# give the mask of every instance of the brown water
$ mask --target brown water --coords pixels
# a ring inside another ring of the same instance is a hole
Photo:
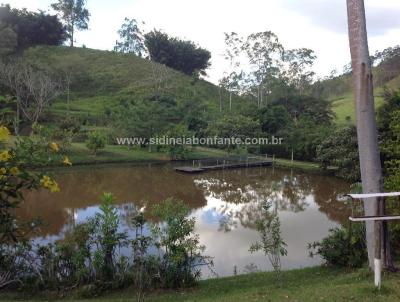
[[[192,214],[196,219],[196,231],[200,236],[201,243],[206,245],[206,254],[215,257],[215,270],[219,276],[232,275],[236,265],[238,274],[256,268],[263,270],[271,270],[268,260],[262,253],[251,254],[248,250],[251,244],[258,240],[258,234],[255,230],[255,221],[259,216],[261,202],[268,199],[272,201],[280,216],[283,237],[287,244],[288,256],[282,258],[282,269],[297,268],[320,264],[320,258],[308,258],[307,243],[322,239],[328,234],[328,230],[345,222],[348,216],[347,209],[338,199],[341,195],[349,192],[349,184],[337,178],[268,167],[207,172],[202,174],[190,175],[180,174],[174,171],[171,165],[149,165],[137,166],[125,164],[83,168],[77,167],[57,172],[55,176],[61,188],[61,192],[53,194],[44,190],[29,193],[19,215],[24,219],[40,217],[47,223],[40,230],[35,239],[42,242],[46,242],[58,239],[75,224],[84,221],[98,210],[99,198],[102,192],[113,192],[121,217],[121,229],[129,231],[129,223],[134,207],[145,208],[145,214],[151,221],[150,206],[169,197],[181,198],[192,210]],[[209,271],[204,271],[205,278],[209,275]]]

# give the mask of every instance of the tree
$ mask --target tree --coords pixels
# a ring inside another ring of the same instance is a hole
[[[115,126],[131,137],[143,138],[142,145],[148,144],[149,152],[153,149],[150,143],[150,139],[155,136],[164,134],[173,124],[176,120],[176,100],[165,96],[155,95],[143,99],[125,102],[113,113],[114,121]]]
[[[33,124],[37,122],[45,110],[61,91],[61,86],[59,82],[53,79],[51,75],[44,71],[40,70],[21,60],[16,60],[18,61],[0,64],[0,83],[8,88],[12,95],[16,100],[17,106],[16,111],[16,122],[15,131],[18,135],[18,126],[21,115]]]
[[[316,58],[317,58],[313,50],[305,48],[298,49],[294,49],[285,51],[284,56],[284,61],[287,65],[286,69],[283,76],[287,79],[289,83],[295,87],[298,92],[302,95],[307,87],[309,87],[315,74],[311,69],[313,65]]]
[[[66,37],[65,29],[56,16],[46,14],[42,11],[38,12],[31,12],[24,9],[20,9],[12,8],[8,5],[4,6],[0,6],[0,40],[6,44],[0,43],[11,51],[20,51],[29,47],[37,45],[60,45],[65,41]]]
[[[291,121],[291,118],[287,111],[283,106],[278,105],[276,106],[272,106],[266,107],[261,109],[259,113],[259,118],[261,126],[261,130],[265,133],[272,135],[275,135],[279,131],[283,129],[289,125]]]
[[[0,23],[0,56],[11,54],[16,48],[17,46],[17,35],[13,29],[9,26],[6,25],[1,22]]]
[[[383,182],[375,114],[373,87],[373,79],[371,71],[371,63],[369,53],[364,1],[362,0],[347,0],[349,34],[350,48],[352,63],[357,126],[357,130],[362,186],[364,193],[377,193],[382,192],[382,188]],[[366,235],[368,250],[369,262],[370,268],[374,267],[376,275],[376,285],[380,287],[381,238],[381,231],[382,227],[380,222],[375,223],[375,231],[373,223],[367,221],[366,226]],[[370,216],[383,215],[384,205],[383,201],[379,202],[382,208],[378,207],[378,200],[371,198],[367,201],[364,201],[364,207],[365,215]],[[387,239],[386,251],[390,253]],[[391,257],[384,257],[387,259]]]
[[[132,53],[140,57],[144,56],[146,52],[146,48],[144,44],[144,37],[142,32],[138,26],[136,19],[131,19],[125,18],[123,23],[121,27],[118,31],[120,37],[120,41],[116,41],[116,44],[114,48],[115,51],[123,53]]]
[[[211,53],[207,50],[199,47],[191,41],[187,41],[172,37],[167,34],[160,31],[155,30],[145,35],[145,45],[149,53],[149,58],[154,61],[180,71],[188,75],[205,75],[205,71],[210,65]]]
[[[88,137],[86,142],[86,146],[91,152],[92,150],[93,155],[96,156],[99,150],[104,149],[106,145],[107,141],[107,140],[106,136],[102,133],[98,131],[93,131],[88,134]]]
[[[225,52],[224,57],[229,63],[229,71],[224,73],[224,77],[220,81],[220,85],[229,91],[229,109],[232,110],[232,97],[233,93],[239,93],[241,88],[241,82],[243,79],[243,72],[239,70],[240,64],[240,56],[243,50],[242,48],[243,40],[237,33],[233,32],[229,34],[225,32],[225,44],[226,48]]]
[[[331,166],[338,168],[335,174],[353,183],[360,181],[360,169],[358,151],[356,128],[353,126],[347,127],[338,129],[325,138],[322,143],[318,146],[317,153],[317,160],[323,169],[326,169]]]
[[[90,15],[88,10],[85,8],[86,2],[85,0],[58,0],[58,2],[52,4],[51,7],[58,13],[65,24],[68,36],[70,40],[70,46],[73,47],[74,45],[74,40],[75,30],[87,30]]]
[[[269,30],[265,32],[261,32],[249,35],[243,46],[242,46],[248,56],[249,62],[252,67],[252,71],[249,76],[248,80],[251,82],[251,86],[257,88],[257,103],[259,108],[263,105],[265,93],[269,94],[271,80],[279,74],[280,68],[279,63],[282,58],[284,50],[282,45],[281,45],[277,36]]]

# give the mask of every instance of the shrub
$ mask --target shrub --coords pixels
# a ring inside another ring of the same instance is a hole
[[[103,149],[105,148],[106,142],[107,141],[106,136],[101,133],[97,131],[93,131],[88,134],[88,138],[86,142],[86,145],[88,149],[92,152],[92,154],[96,156],[98,151],[98,150]]]
[[[189,217],[190,210],[183,202],[172,199],[168,199],[162,203],[158,205],[154,208],[153,213],[162,223],[152,225],[152,232],[156,246],[161,250],[163,254],[160,260],[160,265],[159,269],[161,286],[167,288],[176,288],[194,285],[201,273],[199,267],[202,265],[213,265],[210,257],[201,255],[205,248],[199,244],[199,235],[194,233],[195,219]]]
[[[102,202],[100,208],[100,213],[96,213],[95,217],[88,222],[92,228],[91,242],[96,248],[93,257],[93,261],[94,268],[99,277],[98,279],[108,280],[112,280],[118,272],[117,269],[117,263],[121,263],[126,259],[116,259],[115,253],[117,248],[128,245],[127,234],[122,232],[118,232],[119,218],[117,210],[113,204],[114,199],[112,193],[104,193],[102,197]]]
[[[364,225],[360,224],[353,224],[351,230],[344,228],[335,228],[330,230],[330,235],[319,242],[309,243],[308,247],[311,257],[318,255],[322,257],[326,264],[332,266],[356,268],[362,266],[367,260]]]
[[[282,238],[280,226],[280,220],[277,214],[272,212],[271,209],[272,203],[267,201],[262,206],[262,217],[256,221],[256,228],[260,235],[260,241],[252,244],[250,248],[250,252],[263,251],[268,258],[278,278],[280,277],[281,265],[280,256],[287,256],[286,244]]]

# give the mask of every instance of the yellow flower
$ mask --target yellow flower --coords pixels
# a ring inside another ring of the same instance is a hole
[[[65,156],[63,162],[64,166],[65,165],[71,166],[72,164],[67,156]]]
[[[2,126],[0,128],[0,141],[5,141],[9,139],[10,133],[8,129],[6,127]]]
[[[55,152],[58,152],[59,151],[59,147],[57,143],[53,142],[49,144],[50,149]]]
[[[59,192],[60,190],[58,184],[48,176],[46,175],[44,175],[40,181],[41,185],[46,188],[50,190],[52,192]]]
[[[10,173],[15,176],[18,176],[16,175],[20,174],[20,169],[19,171],[18,167],[13,167],[10,169]]]
[[[9,151],[5,150],[5,151],[0,152],[0,162],[4,162],[9,160],[11,157],[11,155]]]

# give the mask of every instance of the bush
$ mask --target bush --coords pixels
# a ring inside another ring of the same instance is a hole
[[[87,138],[86,144],[87,148],[92,152],[92,154],[96,156],[98,152],[98,150],[103,149],[104,149],[106,144],[107,140],[106,136],[101,133],[97,131],[93,131],[88,134],[88,140]]]
[[[330,235],[319,242],[309,243],[308,249],[309,249],[311,257],[318,255],[322,257],[328,266],[347,267],[354,268],[361,267],[367,260],[367,250],[365,240],[365,230],[363,224],[353,224],[351,230],[344,228],[335,228],[330,230]]]
[[[194,233],[195,219],[188,217],[190,210],[183,202],[171,199],[167,199],[164,203],[156,206],[152,213],[163,222],[152,226],[152,232],[156,247],[160,248],[163,254],[160,260],[160,267],[159,267],[161,286],[167,288],[174,288],[190,286],[194,285],[201,273],[200,268],[201,265],[212,265],[211,258],[201,255],[206,247],[200,245],[198,235]]]
[[[119,214],[113,203],[113,196],[109,193],[105,193],[98,213],[86,223],[75,226],[72,231],[66,234],[64,239],[45,245],[33,245],[29,240],[17,243],[0,243],[0,288],[5,287],[19,289],[69,291],[73,288],[78,288],[78,294],[83,296],[100,293],[104,290],[126,287],[133,284],[138,293],[138,301],[142,301],[147,290],[155,287],[174,288],[193,285],[200,276],[200,265],[212,265],[210,258],[202,255],[204,247],[199,245],[199,237],[194,232],[194,218],[188,217],[189,210],[183,203],[169,199],[155,208],[154,213],[161,223],[152,225],[150,235],[146,236],[144,231],[148,225],[141,211],[135,211],[132,221],[135,237],[129,238],[127,232],[119,232]],[[132,256],[123,255],[121,249],[130,245],[132,248]],[[159,248],[159,253],[154,253],[154,247]]]

